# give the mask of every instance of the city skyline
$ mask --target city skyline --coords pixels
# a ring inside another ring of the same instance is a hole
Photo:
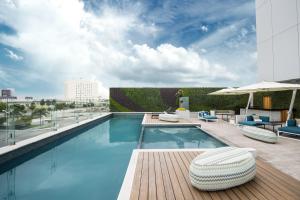
[[[1,88],[15,88],[22,95],[63,97],[63,84],[65,80],[82,78],[86,79],[99,80],[102,96],[107,96],[108,87],[179,87],[228,86],[238,86],[256,82],[256,50],[255,1],[238,1],[228,0],[222,4],[220,0],[206,1],[104,1],[96,0],[74,1],[15,1],[6,0],[0,4],[0,74]]]

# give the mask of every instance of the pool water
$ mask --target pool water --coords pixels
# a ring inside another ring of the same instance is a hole
[[[136,148],[141,130],[141,125],[142,118],[138,117],[113,117],[93,127],[75,135],[74,137],[64,141],[58,141],[54,144],[48,145],[30,155],[23,156],[19,159],[0,167],[0,199],[35,200],[58,200],[62,199],[79,200],[87,199],[89,200],[98,199],[109,200],[117,198],[131,156],[132,150]]]
[[[218,140],[196,127],[153,127],[148,127],[144,129],[142,148],[147,149],[167,149],[190,148],[214,148],[227,146],[227,145]]]

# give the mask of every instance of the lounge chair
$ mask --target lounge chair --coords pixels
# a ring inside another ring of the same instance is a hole
[[[205,120],[206,122],[211,121],[216,121],[219,119],[215,116],[210,115],[208,111],[201,111],[199,112],[198,113],[198,119]]]
[[[251,115],[247,116],[246,116],[245,120],[241,122],[239,122],[240,125],[253,126],[260,126],[264,124],[261,122],[255,121],[253,116]]]
[[[277,136],[274,132],[267,130],[255,127],[247,126],[243,126],[242,131],[243,129],[243,135],[244,135],[253,139],[259,140],[264,142],[273,143],[277,143],[278,139],[278,134]]]
[[[293,119],[289,119],[291,120],[288,120],[285,127],[278,128],[278,134],[283,133],[294,135],[296,135],[300,136],[300,128],[298,124],[297,126],[297,121]]]
[[[174,122],[178,122],[179,120],[179,116],[174,114],[162,113],[164,114],[159,114],[159,117],[158,115],[159,120],[163,121]]]

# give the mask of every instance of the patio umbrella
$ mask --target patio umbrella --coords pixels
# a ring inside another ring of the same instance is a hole
[[[257,83],[235,89],[234,88],[230,88],[226,90],[224,89],[209,94],[212,95],[239,95],[249,93],[249,97],[246,109],[246,115],[251,103],[253,106],[253,94],[256,92],[264,92],[281,91],[292,90],[293,92],[291,101],[288,113],[288,119],[290,119],[295,100],[297,89],[300,89],[300,84],[279,83],[277,82],[268,82],[264,81],[264,82]]]
[[[238,95],[242,94],[246,94],[249,92],[236,92],[236,88],[228,87],[230,88],[225,88],[214,92],[207,94],[210,95],[235,95],[239,94]]]

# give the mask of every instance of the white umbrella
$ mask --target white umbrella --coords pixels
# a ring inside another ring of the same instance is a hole
[[[256,92],[261,92],[278,91],[282,91],[289,90],[300,89],[300,84],[279,83],[277,82],[269,82],[263,81],[265,82],[262,82],[245,86],[238,88],[235,90],[237,93],[242,92],[240,93],[247,92],[245,93]]]
[[[237,89],[236,88],[228,87],[230,88],[225,88],[214,92],[207,94],[210,95],[235,95],[246,94],[249,92],[236,92]]]
[[[290,119],[292,113],[292,109],[294,104],[297,91],[297,89],[300,89],[300,84],[279,83],[277,82],[264,82],[266,81],[254,84],[253,84],[235,89],[233,88],[229,88],[210,93],[210,95],[239,95],[249,93],[249,98],[246,109],[246,115],[248,110],[248,109],[253,102],[253,93],[256,92],[263,92],[280,91],[293,90],[293,93],[288,113],[288,119]]]

